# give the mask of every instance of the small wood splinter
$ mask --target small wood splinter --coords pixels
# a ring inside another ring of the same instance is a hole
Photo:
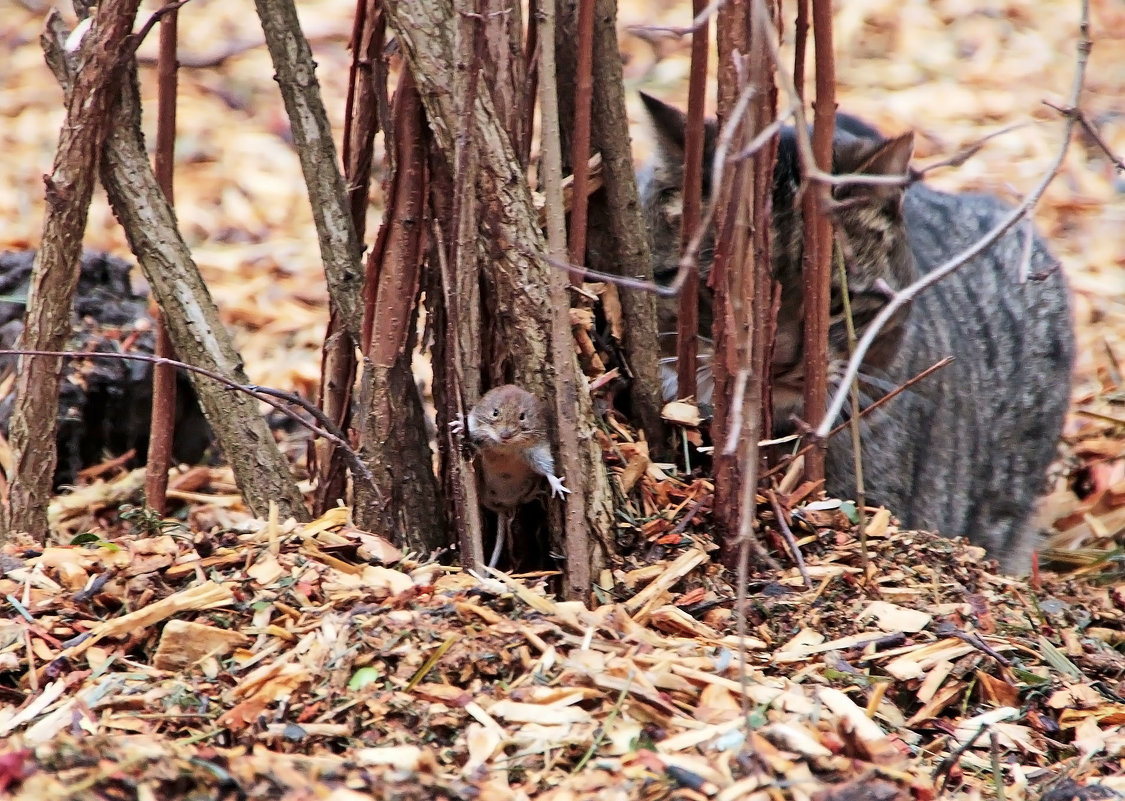
[[[546,428],[546,407],[542,401],[522,388],[509,384],[493,388],[482,397],[467,415],[468,437],[480,455],[481,501],[485,507],[497,513],[498,528],[495,546],[488,567],[495,567],[507,538],[516,509],[531,499],[539,490],[541,477],[546,478],[553,497],[562,497],[571,491],[563,483],[563,477],[554,475],[555,467]],[[458,419],[449,423],[452,430],[460,435],[467,425]]]

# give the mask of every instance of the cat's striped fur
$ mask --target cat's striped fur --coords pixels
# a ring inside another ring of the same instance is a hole
[[[982,546],[1008,570],[1024,569],[1037,535],[1029,521],[1056,448],[1069,398],[1074,343],[1065,278],[1041,238],[1024,223],[949,277],[922,293],[883,333],[863,365],[862,395],[866,405],[948,355],[952,362],[863,418],[861,430],[865,481],[869,501],[887,505],[906,526],[965,537]],[[916,183],[907,188],[865,185],[836,187],[835,238],[844,255],[853,315],[860,333],[888,300],[887,286],[896,291],[972,245],[1007,214],[1008,208],[995,197],[977,194],[950,195]],[[773,272],[782,287],[774,362],[776,434],[785,433],[792,413],[799,414],[802,373],[801,226],[798,161],[793,130],[781,135],[773,192]],[[671,281],[678,262],[684,116],[680,111],[649,97],[644,98],[658,139],[657,155],[641,174],[642,201],[650,230],[657,278]],[[913,145],[911,133],[888,141],[861,121],[840,114],[834,149],[834,173],[906,175]],[[855,497],[855,484],[850,439],[845,433],[830,440],[827,458],[828,492],[841,497]],[[839,365],[847,356],[840,287],[833,272],[829,358]],[[710,303],[706,290],[701,300],[701,336],[710,336]],[[662,308],[661,331],[674,331],[674,300]],[[714,126],[706,137],[705,172],[713,155]],[[1021,282],[1018,274],[1029,253],[1028,280]],[[705,245],[700,269],[707,273],[710,242]]]

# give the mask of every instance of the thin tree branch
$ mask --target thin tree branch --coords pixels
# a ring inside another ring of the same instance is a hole
[[[1042,101],[1048,106],[1066,117],[1074,117],[1082,126],[1086,132],[1112,163],[1118,172],[1125,172],[1125,160],[1115,154],[1085,113],[1081,109],[1074,106],[1060,107],[1048,101]]]
[[[172,359],[154,355],[92,351],[77,351],[14,349],[0,349],[0,356],[36,356],[62,358],[109,359],[144,362],[157,366],[167,366],[174,370],[180,369],[206,377],[230,389],[241,392],[269,405],[305,427],[314,434],[330,441],[352,457],[349,461],[357,476],[368,482],[372,480],[371,475],[355,451],[351,448],[343,434],[335,426],[316,406],[294,394],[285,391],[249,384],[241,384],[215,371]],[[319,421],[320,426],[310,422],[275,400],[275,397],[299,406]]]
[[[906,390],[911,386],[924,379],[938,370],[948,366],[953,360],[953,356],[947,356],[929,367],[923,370],[888,393],[861,410],[859,415],[860,419],[868,415]],[[792,458],[767,470],[762,477],[767,478],[786,468],[796,458],[806,454],[815,444],[809,443],[796,452]],[[836,435],[849,425],[849,421],[844,421],[833,428],[828,435],[829,439]],[[796,434],[785,439],[795,439]]]
[[[293,0],[254,0],[274,68],[307,187],[329,291],[348,334],[356,345],[362,347],[362,286],[363,272],[360,267],[361,248],[347,203],[344,178],[340,170],[332,133],[315,74],[315,64],[308,41],[303,34]]]
[[[126,54],[133,53],[147,37],[154,26],[168,15],[172,15],[174,17],[179,8],[191,0],[173,0],[152,13],[152,14],[138,31],[130,35],[126,48]]]
[[[588,196],[590,139],[591,133],[591,102],[593,91],[592,63],[593,59],[594,11],[595,0],[578,0],[577,78],[574,94],[574,121],[571,148],[571,166],[573,178],[570,223],[569,254],[570,262],[582,265],[585,261],[589,201]],[[581,286],[583,279],[581,272],[572,271],[569,278],[573,285]]]
[[[947,167],[959,167],[980,151],[989,140],[1027,126],[1029,123],[1016,123],[986,134],[954,154],[943,159],[920,168],[912,168],[911,177],[916,180],[937,169]]]
[[[642,32],[649,32],[668,33],[678,37],[693,35],[706,25],[710,19],[714,15],[725,6],[728,0],[716,0],[702,9],[692,9],[695,15],[690,26],[685,27],[673,26],[641,25],[632,25],[627,27],[628,31],[635,34]]]
[[[800,549],[786,518],[785,513],[781,506],[776,492],[770,490],[767,494],[778,522],[778,526],[787,545],[790,549],[794,562],[798,568],[806,587],[811,589],[812,583]]]
[[[802,199],[803,223],[802,269],[804,325],[804,364],[803,415],[813,425],[818,424],[824,412],[827,396],[827,365],[829,314],[831,286],[832,223],[827,214],[829,197],[826,184],[806,184]],[[812,152],[814,160],[801,159],[802,174],[806,176],[813,171],[831,172],[835,126],[835,68],[832,37],[831,0],[811,0],[815,51],[815,82],[816,90]],[[811,481],[823,480],[825,472],[825,450],[814,447],[805,460],[805,478]],[[804,108],[799,95],[792,100]]]

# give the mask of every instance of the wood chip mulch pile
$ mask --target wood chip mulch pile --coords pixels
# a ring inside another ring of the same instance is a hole
[[[684,799],[831,801],[956,798],[1118,798],[1125,790],[1125,410],[1125,273],[1123,180],[1090,137],[1079,137],[1035,217],[1072,281],[1080,353],[1066,442],[1039,520],[1055,529],[1040,553],[1041,574],[1032,583],[996,575],[978,548],[897,529],[879,513],[868,523],[868,564],[843,506],[780,498],[807,564],[808,587],[774,534],[773,504],[761,503],[764,537],[782,569],[751,572],[743,637],[737,635],[734,592],[706,536],[710,484],[677,482],[650,465],[625,429],[614,431],[614,471],[627,491],[620,532],[637,555],[602,577],[601,606],[591,612],[546,594],[550,576],[476,577],[396,550],[377,535],[355,529],[340,509],[309,525],[249,518],[224,468],[194,468],[175,477],[169,496],[183,505],[179,524],[155,520],[138,508],[143,476],[111,469],[50,507],[58,544],[8,542],[0,550],[0,798],[33,799]],[[190,3],[180,12],[182,63],[176,170],[177,216],[256,383],[314,394],[327,310],[317,239],[269,62],[253,15],[240,3]],[[933,174],[939,188],[990,191],[1013,201],[1034,182],[1057,148],[1058,118],[1041,101],[1063,99],[1072,77],[1078,0],[852,1],[838,5],[835,26],[840,103],[889,133],[915,129],[921,167],[1014,124],[961,167]],[[0,249],[37,246],[44,188],[62,117],[61,95],[37,48],[42,3],[14,3],[0,32],[8,69],[1,70]],[[643,25],[685,25],[691,12],[682,0],[619,0],[628,85],[680,103],[686,95],[688,39],[657,35]],[[1117,154],[1124,152],[1125,19],[1118,0],[1091,0],[1094,47],[1083,108]],[[333,126],[340,132],[354,0],[301,0]],[[127,256],[123,234],[98,196],[86,234],[86,246]],[[142,73],[145,107],[154,109],[154,69]],[[376,230],[382,198],[376,179],[368,231]]]
[[[731,589],[694,527],[654,526],[647,555],[612,571],[617,595],[592,611],[545,595],[542,577],[479,577],[401,554],[381,538],[351,527],[342,507],[307,525],[250,519],[233,496],[221,494],[224,470],[208,470],[194,482],[207,493],[177,491],[195,501],[185,526],[171,526],[119,505],[137,492],[135,473],[63,497],[51,510],[56,526],[86,530],[100,514],[108,525],[56,548],[9,542],[0,556],[8,618],[0,626],[0,785],[14,798],[590,798],[930,798],[948,792],[993,795],[1000,780],[1007,798],[1033,796],[1068,776],[1125,790],[1125,655],[1125,584],[1119,562],[1095,580],[1043,576],[1038,586],[996,575],[978,548],[924,534],[898,532],[883,513],[868,522],[868,566],[846,515],[824,503],[793,516],[812,586],[793,569],[751,574],[742,652]],[[664,488],[646,475],[641,493],[705,496],[706,482]],[[693,503],[668,507],[668,523],[692,513]],[[749,707],[740,706],[743,674]]]

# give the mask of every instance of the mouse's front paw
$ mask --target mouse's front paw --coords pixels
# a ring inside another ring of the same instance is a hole
[[[463,434],[466,428],[466,425],[464,417],[459,417],[452,420],[448,423],[449,428],[452,433],[459,436]]]
[[[564,478],[562,477],[552,475],[548,475],[547,479],[551,489],[552,497],[557,497],[562,498],[565,494],[569,494],[571,490],[563,485]]]

